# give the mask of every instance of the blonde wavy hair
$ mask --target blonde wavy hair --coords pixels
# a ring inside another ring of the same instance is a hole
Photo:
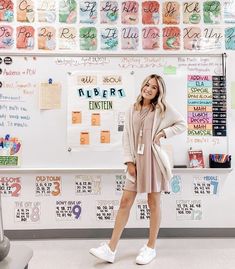
[[[144,87],[150,79],[156,78],[154,79],[156,80],[158,87],[158,92],[156,96],[151,100],[152,108],[152,110],[155,110],[157,106],[160,108],[160,112],[161,116],[164,116],[164,113],[166,109],[166,102],[165,98],[166,94],[166,88],[165,83],[162,77],[158,75],[154,74],[152,74],[147,77],[144,80],[141,86],[141,92],[137,98],[136,102],[134,105],[135,109],[137,110],[141,108],[143,104],[143,100],[142,91]]]

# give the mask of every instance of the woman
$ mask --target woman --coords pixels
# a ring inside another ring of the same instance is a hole
[[[148,204],[150,211],[150,219],[149,236],[147,244],[142,247],[136,259],[136,264],[146,264],[152,261],[156,256],[155,246],[160,224],[160,219],[161,215],[160,208],[160,195],[162,191],[169,191],[168,185],[171,174],[169,167],[159,147],[161,138],[168,138],[174,135],[182,133],[186,129],[186,125],[181,115],[170,106],[165,100],[166,90],[163,78],[153,73],[144,80],[141,88],[141,92],[137,99],[136,103],[132,106],[126,114],[123,138],[124,158],[124,162],[127,166],[127,176],[118,212],[116,218],[112,236],[108,244],[104,243],[100,247],[90,249],[90,253],[103,260],[113,263],[115,258],[117,244],[121,236],[123,230],[128,220],[129,214],[137,193],[147,193]]]

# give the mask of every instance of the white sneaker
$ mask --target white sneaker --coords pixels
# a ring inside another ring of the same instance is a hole
[[[112,263],[114,262],[116,251],[113,252],[110,248],[107,243],[101,243],[100,247],[95,248],[91,248],[89,251],[89,253],[90,253],[96,257],[105,261]]]
[[[136,258],[136,263],[142,265],[144,265],[150,263],[156,256],[156,250],[145,245],[143,245],[145,246],[141,248],[139,254]]]

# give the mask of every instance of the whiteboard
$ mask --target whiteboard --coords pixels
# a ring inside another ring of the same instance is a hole
[[[156,73],[162,76],[166,82],[167,94],[167,101],[173,105],[183,116],[187,122],[187,81],[188,75],[222,75],[221,56],[210,57],[198,56],[175,56],[138,57],[131,56],[123,57],[78,57],[73,57],[13,56],[9,55],[12,59],[12,64],[6,65],[3,60],[0,66],[2,70],[0,94],[0,136],[2,137],[7,134],[20,139],[22,143],[22,147],[20,159],[20,167],[25,168],[108,168],[118,169],[123,167],[121,145],[119,150],[111,151],[68,151],[67,138],[67,118],[68,72],[109,70],[121,72],[135,72],[134,89],[128,89],[138,95],[140,90],[140,86],[144,78],[150,74]],[[166,140],[162,142],[173,147],[173,163],[177,165],[182,164],[188,164],[187,150],[191,147],[195,149],[203,149],[205,160],[213,148],[213,153],[220,152],[227,152],[227,137],[192,137],[188,137],[187,132]],[[62,87],[61,98],[61,108],[49,110],[39,110],[39,84],[50,79],[55,83],[61,83]],[[22,120],[10,117],[10,115],[20,116]]]

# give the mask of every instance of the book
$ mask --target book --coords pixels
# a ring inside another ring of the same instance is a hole
[[[202,150],[190,150],[188,151],[189,161],[189,167],[192,168],[204,168],[205,166],[204,161],[203,154]]]

